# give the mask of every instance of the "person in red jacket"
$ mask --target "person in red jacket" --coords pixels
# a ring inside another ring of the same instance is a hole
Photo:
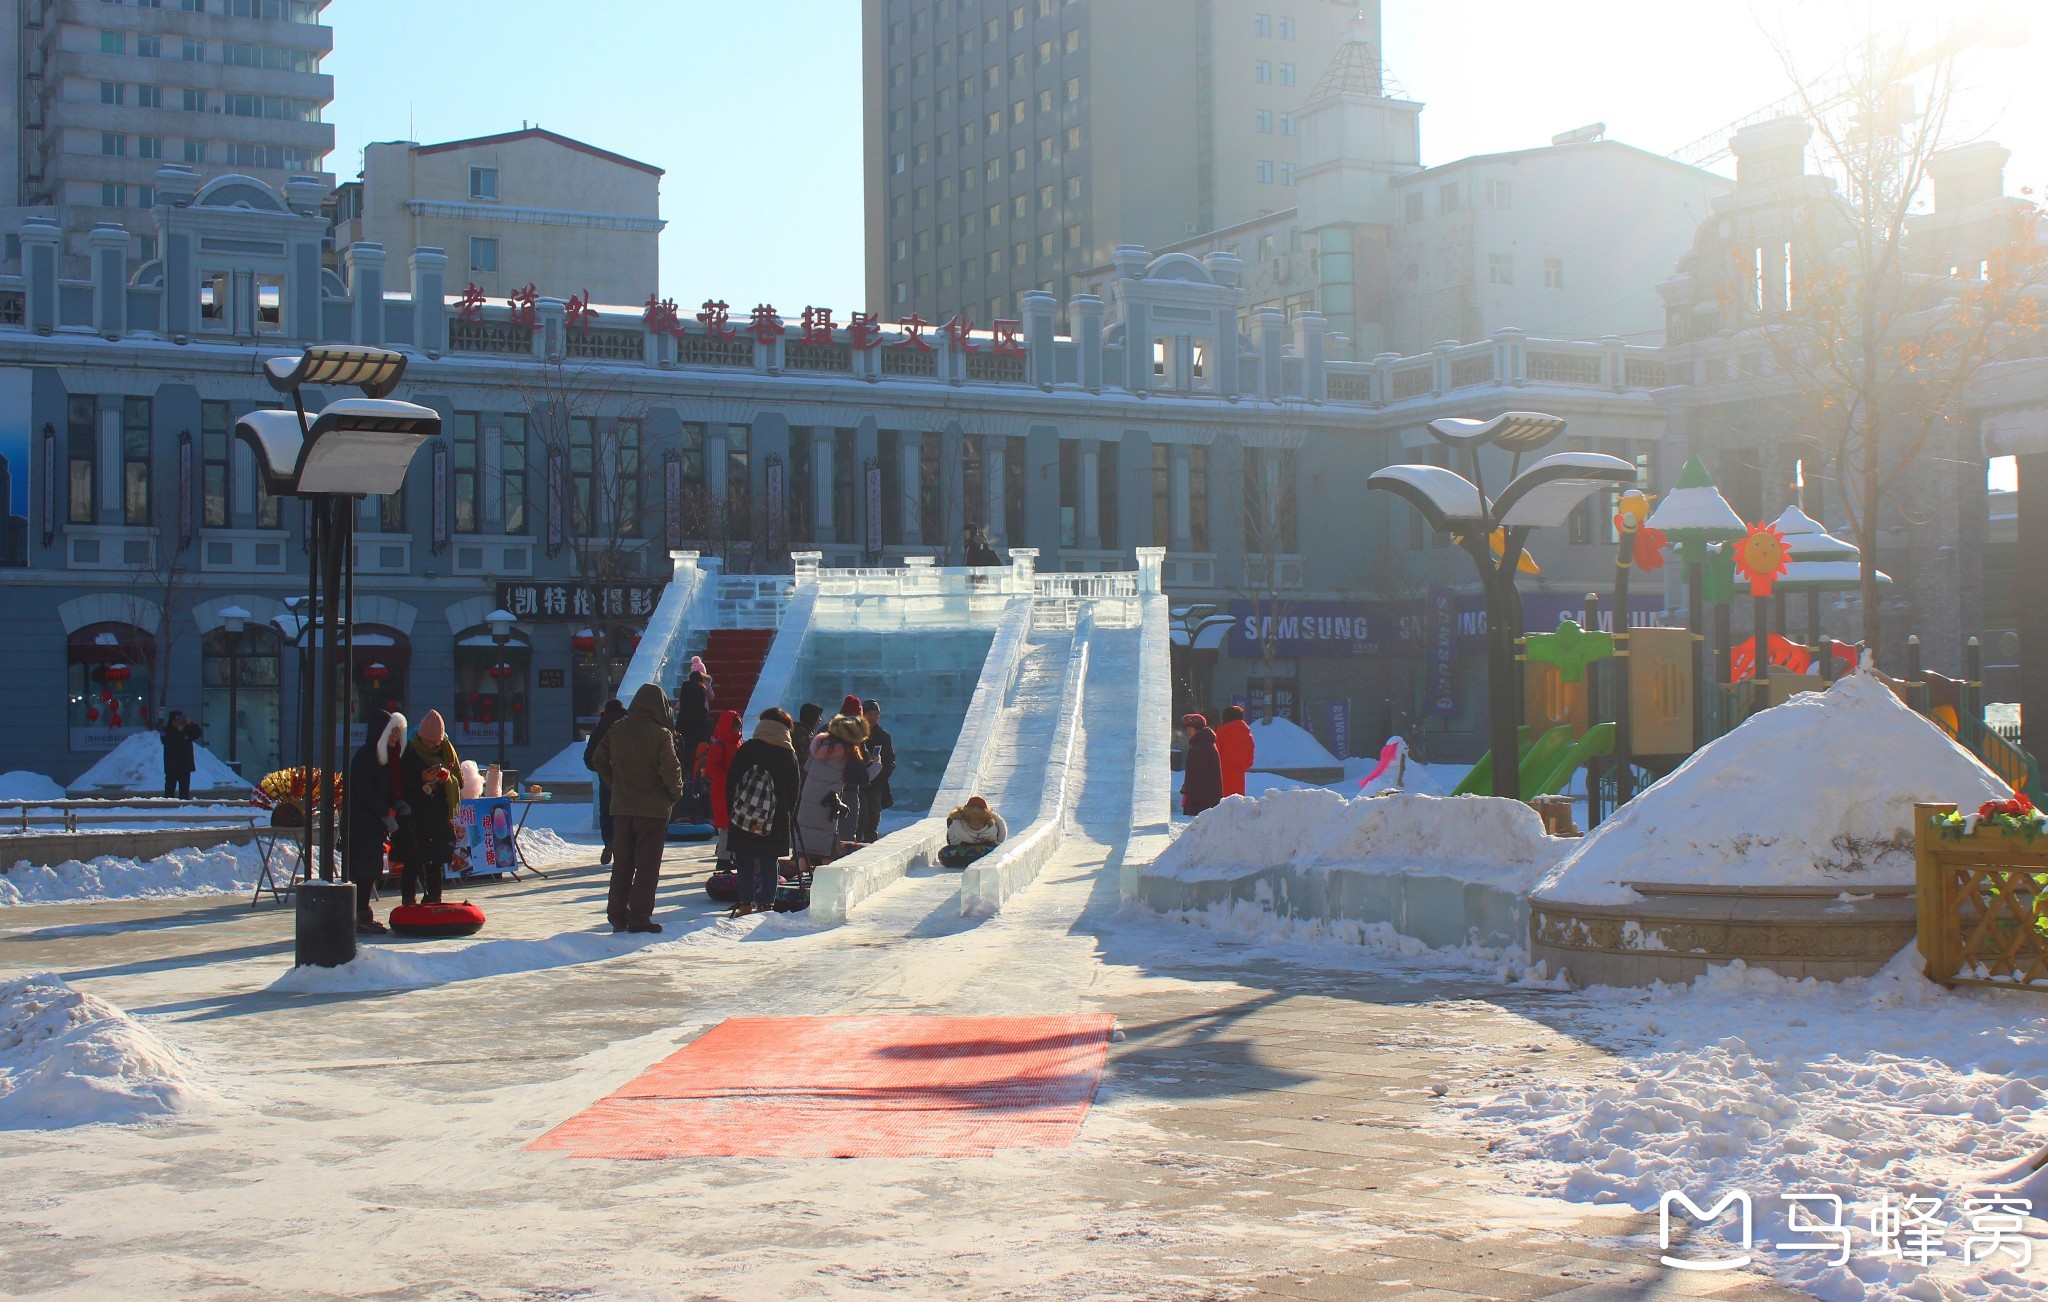
[[[1207,724],[1206,717],[1198,713],[1184,715],[1181,723],[1187,742],[1184,763],[1182,791],[1183,812],[1192,818],[1219,803],[1222,797],[1222,783],[1215,733]]]
[[[737,710],[724,710],[716,718],[710,742],[704,747],[703,770],[707,782],[711,811],[711,821],[718,834],[716,856],[720,866],[725,866],[730,856],[726,845],[729,822],[728,777],[732,762],[742,742],[740,727],[741,717]]]
[[[1246,776],[1255,761],[1256,742],[1241,706],[1233,705],[1225,708],[1223,725],[1216,730],[1217,746],[1221,771],[1222,794],[1226,797],[1246,795]]]

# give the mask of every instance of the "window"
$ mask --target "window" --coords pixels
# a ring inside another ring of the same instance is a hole
[[[895,241],[894,248],[894,260],[902,261],[908,258],[908,244],[907,240],[900,238]]]
[[[928,72],[929,60],[926,54],[921,53],[913,56],[910,68],[910,74],[913,79],[925,77]]]
[[[100,153],[104,156],[126,156],[126,137],[118,133],[102,132],[100,138]]]
[[[914,238],[914,247],[916,252],[921,253],[928,251],[930,244],[930,232],[926,230],[918,230]]]
[[[1066,247],[1070,249],[1081,249],[1083,240],[1081,224],[1071,224],[1066,227]]]
[[[1001,76],[1001,69],[999,64],[992,64],[987,67],[984,78],[986,87],[992,90],[1000,86]]]
[[[1020,194],[1013,197],[1012,202],[1012,217],[1017,220],[1023,220],[1028,215],[1028,196]]]
[[[1022,30],[1026,23],[1026,8],[1020,5],[1012,9],[1011,16],[1011,31]]]
[[[1258,234],[1255,243],[1255,252],[1257,261],[1262,262],[1267,261],[1275,255],[1275,236],[1269,232]]]
[[[128,397],[123,400],[122,419],[122,475],[124,523],[133,526],[145,526],[151,523],[150,498],[151,399],[143,397]]]
[[[100,82],[100,102],[104,105],[120,105],[125,104],[125,85],[118,83]]]
[[[127,207],[126,186],[115,183],[102,183],[101,188],[100,202],[102,206],[111,207]]]
[[[988,159],[984,166],[984,179],[991,183],[999,180],[1002,174],[1002,160],[999,155]]]
[[[907,282],[894,282],[892,289],[893,301],[899,305],[908,302],[908,287]]]
[[[1266,38],[1271,36],[1271,15],[1264,13],[1254,14],[1253,22],[1254,36],[1258,38]]]
[[[1013,172],[1023,172],[1028,165],[1029,157],[1027,148],[1020,146],[1011,152],[1011,167]]]
[[[1280,184],[1292,187],[1295,183],[1295,164],[1291,162],[1281,162],[1279,166],[1280,170]]]
[[[980,222],[980,214],[971,212],[962,216],[960,223],[960,232],[963,237],[975,234],[979,230]]]
[[[1293,114],[1284,112],[1279,115],[1280,133],[1287,136],[1296,136],[1296,126]]]
[[[1003,208],[1001,204],[991,204],[987,211],[987,225],[992,228],[1001,224]]]
[[[1055,187],[1049,184],[1039,188],[1039,208],[1044,209],[1051,209],[1055,204]]]
[[[1294,86],[1296,82],[1296,69],[1294,64],[1282,62],[1279,66],[1279,83],[1284,86]]]
[[[906,152],[898,151],[893,155],[892,166],[892,171],[898,175],[907,170],[908,160]]]
[[[159,58],[162,54],[160,37],[153,35],[138,35],[137,42],[137,56],[148,58]]]
[[[1424,206],[1424,196],[1419,192],[1409,192],[1403,198],[1403,220],[1408,223],[1414,223],[1422,221],[1425,215]]]
[[[206,527],[227,527],[231,524],[230,503],[232,454],[233,446],[232,421],[229,404],[223,401],[203,401],[201,405],[202,525]]]
[[[991,274],[999,273],[1003,267],[1003,253],[1000,248],[989,252],[986,256],[987,271]]]
[[[207,96],[205,90],[187,88],[181,91],[181,108],[187,112],[204,113],[207,108]]]
[[[1511,182],[1504,180],[1488,180],[1487,185],[1488,206],[1498,209],[1509,209],[1512,205]]]
[[[471,166],[469,170],[469,193],[471,198],[495,200],[499,198],[499,175],[497,167]]]
[[[952,198],[954,193],[954,178],[949,175],[941,178],[938,183],[938,198],[942,201]]]
[[[914,164],[922,166],[930,163],[930,142],[919,142],[916,146],[914,152]]]
[[[1081,97],[1081,78],[1073,77],[1066,80],[1064,84],[1064,101],[1070,103],[1078,102]]]
[[[1255,112],[1255,131],[1262,133],[1271,133],[1273,126],[1273,114],[1271,110],[1261,109]]]
[[[496,272],[498,268],[499,240],[493,237],[469,237],[469,256],[470,270],[474,272]]]
[[[1270,62],[1265,60],[1259,60],[1254,62],[1254,79],[1256,84],[1270,84],[1272,79]]]
[[[1274,168],[1271,160],[1258,160],[1255,165],[1257,181],[1262,184],[1272,184],[1274,177]]]
[[[69,523],[91,524],[95,518],[95,496],[97,473],[97,399],[91,395],[71,395],[67,402],[68,518]]]
[[[200,40],[184,39],[181,45],[181,57],[183,61],[194,62],[204,62],[205,44]]]
[[[909,195],[905,194],[899,194],[892,199],[892,215],[899,217],[908,216]]]
[[[1027,108],[1026,101],[1020,99],[1012,103],[1011,118],[1013,124],[1022,124],[1026,118]]]
[[[228,294],[229,278],[226,272],[209,271],[201,273],[199,284],[199,315],[203,327],[215,329],[225,329],[228,322]]]
[[[949,265],[940,268],[938,274],[938,285],[942,290],[950,288],[953,283],[953,268]]]
[[[889,41],[891,45],[899,44],[903,38],[905,27],[904,23],[900,20],[890,24],[889,31]]]
[[[120,55],[126,53],[124,33],[112,31],[103,31],[100,36],[100,53],[105,54]]]
[[[1453,182],[1439,186],[1439,214],[1449,214],[1458,211],[1460,207],[1460,191],[1457,183]]]
[[[902,86],[906,80],[905,68],[902,64],[892,65],[890,72],[890,84],[892,88]]]
[[[992,17],[986,21],[984,29],[985,42],[993,42],[999,39],[1001,34],[1000,18]]]
[[[1065,148],[1070,151],[1078,150],[1082,144],[1082,128],[1077,125],[1067,128],[1065,135]]]
[[[1050,112],[1054,106],[1053,91],[1049,88],[1038,91],[1036,98],[1037,112]]]
[[[1512,255],[1497,253],[1488,255],[1488,283],[1493,285],[1512,286],[1514,282],[1513,262]]]
[[[1002,115],[999,109],[990,112],[987,116],[985,124],[985,134],[992,137],[1002,129]]]
[[[1080,29],[1069,29],[1064,36],[1064,51],[1069,54],[1078,52],[1080,45]]]
[[[963,169],[960,175],[960,188],[962,192],[972,190],[976,188],[978,173],[974,168]]]
[[[1039,237],[1039,257],[1050,257],[1054,254],[1056,237],[1052,232],[1046,232]]]
[[[1043,163],[1051,163],[1055,161],[1056,155],[1055,142],[1051,137],[1039,139],[1038,146],[1038,160]]]
[[[901,131],[907,126],[906,112],[901,108],[897,108],[891,111],[890,120],[890,126],[893,131]]]
[[[1545,258],[1543,264],[1543,284],[1546,289],[1563,289],[1563,278],[1562,259],[1552,258]]]
[[[1292,17],[1282,16],[1277,19],[1277,35],[1279,39],[1288,40],[1295,39],[1295,21]]]
[[[138,207],[145,208],[153,207],[154,201],[154,188],[150,186],[138,186],[136,192],[136,203]],[[150,241],[146,236],[145,241],[145,249],[149,245]]]
[[[1037,50],[1037,66],[1047,66],[1053,62],[1055,47],[1053,42],[1049,40],[1039,43]]]
[[[162,93],[160,87],[153,85],[137,85],[137,102],[139,107],[156,109],[162,107]]]
[[[460,533],[477,533],[483,513],[481,500],[480,423],[478,415],[472,412],[455,412],[449,420],[454,508],[454,530]]]
[[[1012,264],[1021,269],[1028,263],[1030,255],[1028,242],[1020,241],[1013,245],[1011,252]]]
[[[1012,78],[1023,77],[1028,71],[1027,55],[1020,52],[1010,60],[1010,70]]]
[[[1070,200],[1079,200],[1082,196],[1082,178],[1078,176],[1066,177],[1066,198]]]
[[[1244,450],[1245,470],[1242,485],[1242,522],[1244,549],[1249,554],[1264,556],[1296,554],[1299,550],[1296,451],[1290,448],[1249,447]]]
[[[163,141],[161,137],[151,136],[139,136],[137,140],[137,156],[146,159],[163,159]]]
[[[183,157],[185,162],[192,163],[203,163],[207,161],[206,142],[187,139],[183,143]]]

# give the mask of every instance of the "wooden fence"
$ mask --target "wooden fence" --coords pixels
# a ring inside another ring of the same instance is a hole
[[[1918,942],[1928,978],[1948,985],[1967,984],[2034,989],[2048,995],[2048,835],[2031,835],[2002,828],[1981,827],[1966,837],[1944,832],[1937,822],[1957,808],[1952,804],[1918,803],[1914,807],[1917,884]]]

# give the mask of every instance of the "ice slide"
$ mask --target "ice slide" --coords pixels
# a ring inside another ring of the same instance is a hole
[[[1613,754],[1616,733],[1612,722],[1595,725],[1576,741],[1568,724],[1555,726],[1531,741],[1532,730],[1525,726],[1518,730],[1520,795],[1523,800],[1565,791],[1576,771],[1591,759]],[[1453,795],[1492,794],[1492,756],[1490,750],[1453,790]]]

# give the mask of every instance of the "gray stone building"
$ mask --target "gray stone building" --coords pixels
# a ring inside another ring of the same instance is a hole
[[[84,276],[92,229],[101,223],[121,224],[133,232],[127,253],[132,265],[159,256],[136,213],[153,207],[154,173],[167,162],[187,165],[202,178],[231,173],[251,175],[276,188],[303,174],[331,186],[326,170],[335,132],[321,117],[333,97],[332,78],[319,69],[332,47],[332,30],[320,21],[328,0],[169,0],[128,4],[78,0],[0,0],[0,62],[17,89],[0,109],[0,223],[11,247],[21,208],[55,217],[64,233],[65,274]]]

